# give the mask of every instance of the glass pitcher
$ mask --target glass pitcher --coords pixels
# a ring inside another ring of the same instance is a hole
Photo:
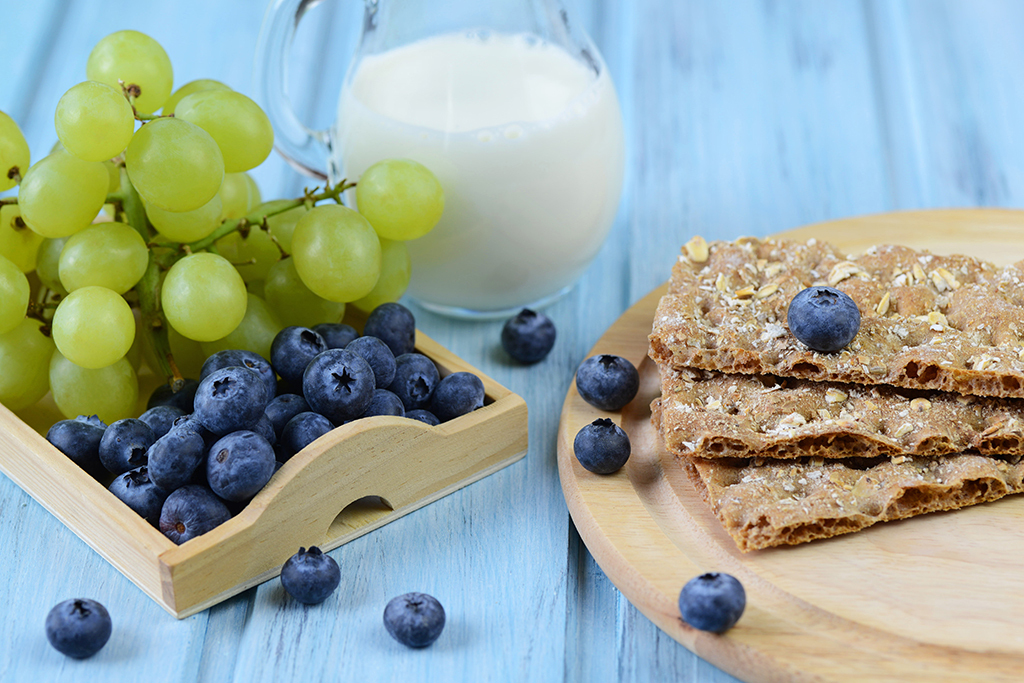
[[[328,131],[312,131],[300,123],[285,95],[285,58],[299,20],[312,3],[307,0],[274,0],[268,8],[256,52],[256,95],[275,126],[277,149],[299,169],[336,183],[345,178],[356,180],[372,164],[385,158],[411,158],[434,172],[445,191],[445,209],[438,226],[427,235],[406,243],[413,267],[408,293],[424,307],[445,314],[466,317],[505,317],[524,307],[543,307],[568,291],[597,254],[613,222],[620,199],[624,166],[623,129],[618,99],[605,63],[585,33],[572,23],[558,0],[445,0],[366,0],[362,35],[341,91],[336,121]]]

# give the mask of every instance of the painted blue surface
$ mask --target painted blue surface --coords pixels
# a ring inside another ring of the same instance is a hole
[[[568,4],[601,49],[618,86],[627,128],[628,171],[620,215],[607,244],[574,291],[548,311],[560,328],[556,350],[537,368],[511,367],[498,350],[499,323],[467,323],[416,311],[419,325],[427,334],[525,397],[530,407],[530,452],[525,460],[331,553],[345,573],[340,591],[324,605],[306,608],[287,601],[276,579],[182,622],[174,620],[5,477],[0,480],[0,681],[247,681],[313,680],[733,681],[658,631],[612,586],[585,549],[569,520],[557,477],[554,448],[560,407],[576,366],[605,329],[632,303],[665,279],[679,246],[696,232],[715,239],[767,233],[830,218],[907,208],[989,205],[1019,207],[1024,201],[1024,7],[1013,0],[836,0],[829,2],[654,0],[576,0]],[[84,78],[85,59],[94,42],[115,29],[134,28],[158,38],[173,59],[176,84],[208,76],[250,93],[252,59],[264,4],[253,0],[163,3],[86,0],[0,0],[0,108],[19,121],[37,158],[54,143],[53,110],[63,91]],[[359,3],[333,1],[315,7],[301,27],[294,58],[292,98],[311,126],[328,126],[360,16]],[[61,599],[82,595],[101,600],[113,615],[115,635],[100,655],[83,662],[69,661],[50,648],[43,635],[44,614]],[[432,593],[443,602],[450,618],[443,638],[426,651],[409,651],[387,637],[380,620],[387,599],[412,589]],[[295,196],[307,182],[276,157],[253,172],[265,196]]]

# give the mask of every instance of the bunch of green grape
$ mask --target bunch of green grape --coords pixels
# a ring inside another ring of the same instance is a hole
[[[262,202],[260,191],[247,172],[266,160],[273,147],[273,130],[258,104],[216,80],[195,80],[174,90],[171,60],[156,40],[137,31],[120,31],[103,38],[87,57],[86,80],[70,88],[59,100],[54,120],[58,141],[48,155],[32,164],[28,146],[16,122],[0,111],[0,192],[19,186],[17,198],[0,198],[0,402],[14,411],[33,404],[49,391],[64,415],[97,414],[107,422],[133,415],[138,397],[138,374],[144,367],[173,384],[197,375],[204,357],[228,347],[251,350],[269,358],[270,341],[283,326],[340,322],[348,303],[367,311],[403,295],[410,278],[410,260],[404,242],[422,236],[436,225],[445,206],[442,189],[430,170],[411,160],[384,160],[369,169],[358,182],[307,192],[303,199]],[[354,186],[360,213],[343,205],[341,193]]]

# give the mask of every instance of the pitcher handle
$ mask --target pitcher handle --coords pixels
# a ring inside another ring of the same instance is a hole
[[[307,10],[316,4],[318,0],[275,0],[268,6],[260,31],[255,54],[253,84],[255,99],[264,108],[275,130],[275,147],[290,165],[300,172],[320,180],[327,180],[325,169],[331,146],[329,130],[312,130],[300,121],[291,105],[286,86],[287,70],[286,59],[299,22]]]

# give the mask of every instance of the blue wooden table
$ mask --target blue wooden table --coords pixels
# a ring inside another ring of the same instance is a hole
[[[627,131],[627,184],[619,216],[606,246],[572,293],[547,310],[560,331],[554,352],[537,367],[510,365],[498,348],[500,324],[452,321],[415,309],[420,329],[528,400],[531,448],[525,460],[331,553],[343,570],[342,586],[326,604],[307,608],[287,600],[276,579],[181,622],[172,618],[5,477],[0,482],[0,681],[522,680],[733,681],[657,630],[612,586],[582,544],[567,514],[556,471],[555,442],[560,407],[576,367],[599,336],[628,306],[664,280],[681,244],[696,232],[712,239],[759,235],[831,218],[908,208],[981,205],[1022,206],[1024,189],[1024,4],[1011,0],[847,0],[820,1],[574,0],[568,5],[601,49],[619,89]],[[0,108],[18,120],[37,159],[54,144],[53,111],[62,92],[84,78],[87,52],[105,34],[126,27],[146,32],[164,44],[174,64],[176,84],[207,76],[251,93],[252,58],[264,8],[255,0],[148,2],[116,0],[0,0]],[[301,28],[294,56],[293,100],[310,125],[324,128],[331,122],[346,61],[358,32],[361,3],[351,0],[318,5]],[[47,645],[42,624],[51,605],[77,595],[96,598],[109,608],[115,632],[105,649],[86,662],[66,659]],[[431,593],[443,602],[450,620],[442,639],[425,651],[408,650],[387,637],[380,620],[387,599],[411,589]],[[297,196],[307,182],[275,156],[253,172],[265,197]]]

